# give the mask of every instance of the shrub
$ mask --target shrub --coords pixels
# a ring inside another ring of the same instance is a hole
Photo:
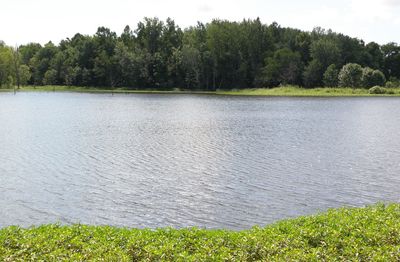
[[[363,71],[362,67],[358,64],[353,63],[349,63],[349,64],[344,65],[342,69],[341,69],[338,77],[339,79],[339,85],[342,87],[357,87],[361,86],[361,76],[362,78]]]
[[[338,75],[339,73],[337,69],[335,64],[333,64],[328,67],[323,76],[323,82],[326,87],[334,87],[338,86]]]
[[[384,75],[381,71],[377,70],[374,70],[368,67],[364,68],[362,73],[361,82],[363,87],[368,88],[375,86],[384,86],[386,79]]]
[[[394,77],[391,77],[388,82],[387,81],[385,86],[388,88],[400,88],[400,80]]]
[[[44,76],[43,83],[45,85],[52,85],[56,84],[57,76],[57,71],[53,69],[51,69],[47,71]]]
[[[379,86],[375,86],[369,89],[369,91],[370,94],[386,94],[387,92],[388,91],[384,88]]]
[[[386,88],[397,88],[398,86],[397,87],[396,83],[389,81],[387,81],[385,85]]]

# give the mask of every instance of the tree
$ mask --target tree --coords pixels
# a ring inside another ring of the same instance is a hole
[[[27,85],[30,79],[31,79],[31,75],[30,68],[26,65],[20,65],[19,69],[20,77],[20,84],[23,85]]]
[[[358,64],[353,63],[349,63],[345,65],[344,65],[339,74],[339,85],[342,87],[353,87],[351,88],[360,87],[361,85],[361,79],[363,72],[363,71],[362,67]]]
[[[387,78],[392,77],[400,78],[400,46],[399,46],[395,43],[388,43],[390,44],[383,45],[382,48],[384,59],[383,63],[384,65],[384,71],[386,75]]]
[[[197,49],[192,47],[184,46],[181,51],[180,54],[181,55],[180,60],[184,75],[184,81],[187,89],[195,88],[195,89],[200,87],[200,70],[201,72],[200,64],[201,60],[200,53]]]
[[[303,80],[305,87],[309,87],[308,88],[312,87],[321,86],[322,84],[322,76],[324,72],[324,67],[318,60],[314,59],[309,64],[305,69],[303,73]]]
[[[79,76],[79,74],[81,70],[79,66],[74,67],[70,66],[69,65],[66,69],[66,71],[64,77],[64,83],[68,86],[77,85]]]
[[[299,52],[302,56],[302,60],[304,64],[305,63],[309,61],[310,57],[310,52],[311,38],[309,34],[304,32],[300,32],[300,33],[296,35],[294,49]]]
[[[384,86],[386,81],[386,79],[384,75],[381,71],[377,70],[374,70],[368,67],[367,67],[365,68],[364,68],[362,73],[361,82],[363,87],[368,88],[375,86]]]
[[[366,51],[368,54],[368,66],[374,68],[378,69],[382,69],[383,65],[383,53],[381,49],[380,45],[374,42],[373,42],[366,44]]]
[[[117,63],[115,56],[111,56],[107,54],[106,50],[101,50],[96,57],[94,61],[94,67],[92,71],[97,86],[102,86],[113,87],[117,86],[120,80],[119,75]]]
[[[333,64],[337,64],[341,61],[339,61],[340,55],[340,50],[338,45],[336,41],[333,39],[326,37],[324,37],[312,43],[311,46],[310,53],[311,51],[311,56],[313,60],[317,60],[320,65],[324,68],[324,72],[329,65]]]
[[[200,69],[199,80],[199,86],[206,90],[213,90],[213,82],[214,64],[214,60],[211,52],[208,46],[207,39],[207,30],[206,25],[199,22],[195,27],[191,27],[185,30],[182,41],[182,45],[188,47],[193,48],[199,51],[200,57],[199,65]],[[177,73],[179,78],[185,77],[181,74]],[[184,81],[181,78],[180,81]]]
[[[178,87],[193,89],[215,90],[219,88],[249,88],[292,84],[308,87],[335,86],[339,83],[336,75],[345,64],[351,63],[381,71],[387,79],[400,79],[400,47],[395,43],[389,43],[381,46],[373,42],[366,44],[362,40],[316,27],[312,32],[305,32],[297,29],[282,27],[275,22],[271,24],[263,24],[259,18],[253,20],[249,19],[238,22],[217,19],[207,24],[200,23],[182,30],[171,18],[163,22],[157,18],[144,18],[135,28],[125,27],[120,36],[106,27],[99,27],[94,35],[75,34],[72,38],[66,38],[56,45],[50,42],[43,46],[35,43],[20,46],[18,54],[0,40],[0,86],[9,86],[15,83],[41,85],[48,83],[55,85],[68,85],[106,87],[152,88],[167,89]],[[382,83],[385,79],[380,73],[367,70],[362,80],[354,78],[343,72],[341,85],[369,86],[373,83]],[[21,70],[25,70],[25,78],[22,82]],[[391,81],[389,85],[396,85],[396,81]],[[21,78],[18,82],[18,72]]]
[[[9,87],[11,87],[14,82],[14,69],[13,71],[14,66],[14,62],[12,49],[8,47],[2,42],[0,40],[0,87],[4,86]]]
[[[135,46],[135,37],[131,28],[127,25],[124,29],[122,34],[121,34],[120,38],[124,46],[125,46],[130,50],[132,50]]]
[[[103,27],[99,27],[95,36],[93,40],[96,46],[95,53],[96,55],[94,59],[93,58],[94,63],[92,71],[94,79],[93,79],[97,86],[101,86],[114,87],[118,85],[120,73],[118,70],[117,62],[115,58],[115,49],[117,42],[117,37],[116,33],[107,28]]]
[[[332,64],[340,64],[340,51],[339,46],[335,38],[331,35],[325,35],[325,31],[319,28],[315,28],[313,32],[315,38],[319,39],[313,42],[312,42],[310,50],[312,60],[310,62],[306,68],[303,74],[304,83],[306,87],[311,87],[322,86],[323,84],[324,73],[326,72],[328,66]]]
[[[337,37],[340,47],[340,53],[341,61],[340,65],[343,65],[349,63],[355,63],[359,64],[363,66],[366,66],[368,61],[367,56],[367,51],[366,53],[364,42],[358,39],[349,37],[342,34],[338,34]]]
[[[183,34],[182,30],[179,28],[171,18],[167,18],[166,22],[167,23],[163,24],[161,39],[161,50],[164,56],[165,54],[166,58],[168,58],[172,56],[173,51],[181,46]]]
[[[264,67],[265,58],[269,55],[265,55],[271,51],[272,54],[273,46],[272,39],[268,35],[267,27],[262,24],[261,20],[258,18],[254,20],[243,20],[239,25],[240,35],[238,35],[240,44],[240,52],[242,57],[241,66],[240,66],[244,71],[244,75],[243,86],[252,87],[256,87],[259,83],[256,82],[256,78],[259,77],[262,72],[262,68]],[[260,82],[260,84],[261,86],[264,84]]]
[[[335,64],[331,64],[327,69],[324,74],[323,76],[323,80],[324,86],[329,87],[337,87],[338,85],[338,76],[339,72],[337,69]]]
[[[30,43],[26,45],[21,45],[19,48],[20,57],[21,59],[21,63],[24,64],[28,65],[30,60],[42,47],[40,44],[34,43]]]
[[[46,85],[55,85],[57,80],[57,71],[53,69],[49,69],[45,74],[43,80],[43,84]]]
[[[284,48],[276,51],[273,56],[266,59],[266,65],[263,70],[263,76],[266,86],[276,86],[282,84],[300,84],[303,65],[301,60],[301,56],[298,52],[294,52],[288,48]]]
[[[246,69],[243,65],[240,42],[238,37],[240,34],[238,23],[224,20],[213,20],[207,27],[207,45],[212,57],[213,63],[213,89],[224,88],[234,88],[243,86],[243,79],[245,79],[245,75]]]
[[[42,48],[31,58],[29,63],[31,68],[32,68],[32,72],[34,83],[35,84],[40,85],[44,84],[43,82],[45,73],[49,70],[51,65],[51,61],[59,50],[58,49],[52,42],[49,42]]]
[[[164,24],[164,23],[157,18],[149,18],[145,17],[143,22],[139,22],[135,31],[136,35],[137,42],[141,48],[145,49],[151,54],[155,54],[153,53],[159,52],[162,44],[162,40],[161,40]]]

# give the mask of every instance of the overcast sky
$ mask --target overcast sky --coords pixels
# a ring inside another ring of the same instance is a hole
[[[180,27],[195,25],[197,21],[208,22],[213,18],[217,18],[240,21],[244,18],[253,18],[260,17],[263,22],[269,24],[274,21],[282,25],[310,31],[317,26],[343,33],[363,39],[367,42],[374,41],[381,44],[393,41],[400,44],[400,0],[337,0],[333,1],[321,0],[277,0],[205,0],[199,1],[177,0],[48,0],[0,0],[0,39],[11,45],[33,42],[45,43],[50,40],[57,44],[61,39],[73,36],[77,32],[84,34],[94,34],[98,26],[105,26],[120,34],[126,24],[135,29],[138,21],[145,17],[173,18]]]

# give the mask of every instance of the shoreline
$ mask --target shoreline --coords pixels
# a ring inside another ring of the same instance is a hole
[[[124,88],[110,89],[106,89],[87,87],[50,86],[43,86],[37,87],[27,86],[16,90],[16,92],[72,92],[81,93],[130,94],[183,94],[206,95],[244,96],[273,97],[400,97],[400,88],[395,88],[385,89],[391,92],[391,94],[370,94],[368,89],[358,88],[354,89],[346,88],[317,88],[309,89],[297,87],[280,87],[267,89],[267,88],[246,89],[236,90],[199,91],[181,90],[177,89],[171,90],[148,90],[144,89],[136,90]],[[0,92],[13,92],[13,89],[0,89]]]
[[[69,260],[80,261],[84,260],[153,261],[194,261],[237,260],[242,261],[269,260],[294,260],[298,261],[321,260],[353,260],[368,261],[373,260],[398,261],[400,257],[400,204],[378,204],[361,208],[347,208],[331,209],[325,212],[314,215],[285,220],[263,227],[254,227],[248,230],[239,231],[221,230],[212,230],[192,228],[175,229],[171,228],[153,229],[133,229],[108,226],[95,226],[79,225],[63,226],[55,224],[26,228],[12,226],[0,229],[0,260],[8,261],[21,260]]]

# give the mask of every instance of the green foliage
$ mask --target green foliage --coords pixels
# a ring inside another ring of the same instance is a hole
[[[349,64],[344,65],[342,69],[340,70],[338,78],[339,78],[339,86],[344,87],[352,87],[352,88],[361,86],[361,79],[363,72],[363,70],[361,66],[357,64],[353,63],[349,63]]]
[[[374,42],[373,42],[366,44],[366,48],[367,56],[366,54],[367,60],[367,64],[372,68],[382,68],[384,59],[382,51],[380,45]]]
[[[386,81],[386,79],[384,75],[381,71],[377,70],[374,70],[368,67],[367,67],[363,69],[362,77],[361,78],[361,82],[363,87],[368,88],[375,86],[384,86]]]
[[[188,89],[195,89],[200,88],[201,61],[201,55],[199,50],[195,48],[187,46],[183,46],[182,50],[176,52],[175,54],[178,60],[178,62],[181,67],[184,77],[185,87]]]
[[[20,84],[23,85],[27,85],[29,81],[30,80],[32,75],[31,76],[30,68],[26,65],[21,65],[19,68],[20,80]]]
[[[369,91],[370,94],[386,94],[387,92],[387,90],[383,87],[379,86],[375,86],[369,89]]]
[[[327,97],[374,96],[374,94],[370,94],[368,89],[362,88],[351,89],[349,88],[304,88],[297,86],[284,86],[273,88],[263,88],[241,89],[229,90],[207,91],[201,90],[179,89],[159,90],[161,89],[133,89],[129,87],[125,88],[120,88],[108,89],[92,87],[70,86],[62,86],[59,85],[55,86],[25,86],[20,89],[23,91],[33,92],[50,91],[58,91],[100,93],[133,93],[166,94],[199,94],[216,95],[261,96],[300,96],[309,97],[316,96],[320,97],[322,96]],[[387,92],[386,95],[400,96],[400,88],[386,88]]]
[[[287,48],[277,50],[272,57],[268,57],[265,63],[266,65],[263,69],[263,76],[264,82],[267,86],[290,85],[301,84],[301,74],[303,67],[301,56],[298,52],[294,52]]]
[[[387,81],[385,86],[388,88],[400,88],[400,80],[394,77],[392,77],[388,80],[390,81]]]
[[[14,80],[14,76],[13,67],[14,69],[13,56],[12,49],[6,46],[0,40],[0,87],[9,87],[13,84]]]
[[[338,76],[339,72],[337,69],[335,64],[331,64],[327,69],[324,74],[323,76],[323,80],[324,86],[329,87],[337,87],[338,85]]]
[[[8,75],[7,80],[6,78],[6,82],[5,80],[3,87],[4,86],[7,88],[11,88],[15,85],[14,80],[15,80],[13,76],[12,75]]]
[[[400,257],[400,205],[396,204],[387,205],[379,204],[365,208],[347,208],[332,210],[322,214],[290,220],[282,221],[264,228],[257,227],[240,232],[221,230],[182,229],[178,230],[169,228],[156,230],[116,228],[107,226],[100,227],[80,225],[69,226],[53,225],[48,225],[24,229],[16,226],[0,229],[0,260],[9,261],[25,261],[29,260],[42,261],[81,261],[94,260],[117,261],[289,261],[354,261],[398,261]]]
[[[383,64],[383,70],[388,78],[391,77],[395,77],[399,79],[400,79],[400,46],[399,46],[395,43],[389,43],[381,47],[384,59]]]
[[[333,69],[327,68],[334,63],[339,70],[343,65],[351,63],[381,71],[387,79],[394,77],[400,80],[400,47],[395,43],[389,43],[381,46],[374,42],[366,44],[361,40],[316,27],[311,33],[291,28],[283,28],[276,23],[264,24],[258,19],[233,22],[218,19],[206,24],[199,23],[183,30],[169,17],[165,22],[155,18],[144,18],[133,30],[127,25],[120,36],[108,28],[100,27],[94,35],[83,35],[79,34],[61,41],[58,46],[50,42],[43,46],[33,43],[19,46],[19,61],[13,61],[12,49],[0,41],[0,86],[9,86],[16,82],[16,70],[20,64],[29,67],[30,77],[26,77],[27,84],[42,85],[50,82],[60,85],[108,88],[128,87],[132,89],[151,89],[170,90],[174,88],[183,88],[191,90],[243,89],[267,86],[271,87],[288,84],[309,87],[336,86]],[[365,86],[381,85],[383,77],[378,71],[365,76]],[[361,87],[361,80],[353,79],[343,76],[344,84]],[[57,73],[55,79],[45,78],[46,73],[54,75],[54,69]]]
[[[48,85],[55,85],[57,80],[57,71],[53,69],[49,69],[45,74],[43,80],[43,84]]]
[[[239,34],[240,36],[240,28],[236,22],[231,22],[224,20],[214,20],[207,26],[207,46],[210,51],[213,66],[212,77],[212,85],[214,90],[227,87],[232,88],[239,88],[243,84],[243,80],[245,76],[245,68],[242,67],[243,63],[241,52],[241,45]]]
[[[322,67],[327,68],[329,65],[334,64],[338,64],[339,62],[340,54],[340,50],[338,45],[336,41],[332,39],[327,37],[328,38],[322,38],[316,41],[311,44],[311,57],[322,65]]]
[[[303,79],[305,87],[312,87],[321,86],[322,84],[322,79],[325,68],[324,67],[319,61],[314,59],[310,63],[305,69],[303,73]]]

